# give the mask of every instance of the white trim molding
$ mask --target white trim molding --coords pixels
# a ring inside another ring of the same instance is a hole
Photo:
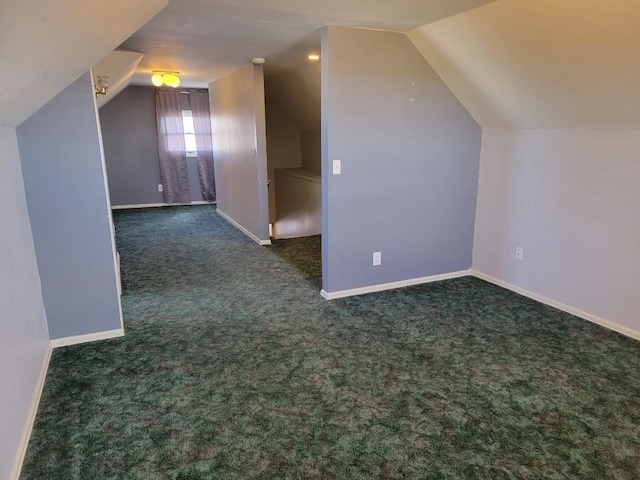
[[[271,245],[271,240],[261,240],[256,236],[234,220],[226,214],[219,209],[216,209],[217,213],[234,226],[241,231],[250,238],[260,245],[264,246]]]
[[[22,467],[35,421],[37,412],[44,386],[52,351],[52,346],[48,342],[36,386],[32,397],[28,416],[24,426],[18,449],[12,470],[9,478],[15,480],[19,479]]]
[[[640,340],[640,332],[579,309],[512,284],[473,269],[469,270],[473,276],[537,301],[601,326],[634,339]]]
[[[472,273],[468,270],[459,271],[424,277],[415,278],[406,280],[357,288],[332,292],[328,292],[323,289],[320,293],[325,299],[330,300],[364,294],[378,292],[386,290],[399,288],[445,280],[468,276]]]
[[[210,204],[216,204],[216,202],[198,201],[193,201],[189,203],[159,203],[141,204],[119,205],[112,205],[111,208],[113,210],[127,209],[150,208],[160,207],[181,206],[199,205]]]
[[[117,329],[89,334],[53,339],[50,342],[52,348],[56,348],[90,342],[125,336],[124,328]]]

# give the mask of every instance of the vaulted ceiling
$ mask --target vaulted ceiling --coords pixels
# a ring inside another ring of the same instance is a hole
[[[254,57],[265,57],[268,64],[285,60],[279,56],[284,51],[295,49],[302,51],[319,49],[318,36],[312,33],[327,23],[399,31],[405,31],[486,4],[489,0],[344,0],[171,0],[168,7],[122,44],[122,48],[142,52],[144,56],[131,83],[150,84],[150,75],[153,70],[179,70],[184,85],[203,87],[213,80],[248,63]]]
[[[408,36],[482,127],[493,128],[640,127],[640,0],[587,1],[583,0],[498,0],[482,7],[412,30]]]
[[[132,83],[149,84],[149,73],[156,69],[179,70],[186,86],[204,86],[214,79],[247,63],[252,57],[265,57],[272,67],[304,57],[303,52],[318,48],[317,29],[326,23],[406,32],[412,41],[483,128],[640,127],[640,0],[587,1],[583,0],[347,0],[169,0],[156,0],[112,0],[107,4],[77,0],[5,0],[0,3],[0,86],[0,125],[18,125],[117,46],[143,53]]]
[[[111,0],[107,4],[82,0],[1,0],[0,5],[0,84],[0,125],[14,126],[23,122],[88,69],[97,63],[129,36],[161,10],[167,4],[167,0]]]

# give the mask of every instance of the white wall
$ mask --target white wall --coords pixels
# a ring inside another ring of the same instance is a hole
[[[473,259],[473,266],[478,271],[633,330],[640,333],[640,213],[640,129],[585,129],[484,130],[483,135]],[[515,246],[524,247],[524,262],[514,261]]]
[[[48,354],[48,332],[40,284],[19,159],[15,128],[0,127],[0,226],[0,325],[0,427],[0,478],[13,478],[12,469],[19,464],[25,425],[29,424],[33,398],[39,390],[40,373]]]

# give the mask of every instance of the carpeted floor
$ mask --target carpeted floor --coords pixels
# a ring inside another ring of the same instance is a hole
[[[640,343],[471,277],[333,301],[320,298],[319,237],[278,242],[272,247],[260,247],[220,218],[211,206],[119,211],[115,216],[122,267],[126,337],[55,350],[22,474],[23,479],[485,479],[640,479]]]

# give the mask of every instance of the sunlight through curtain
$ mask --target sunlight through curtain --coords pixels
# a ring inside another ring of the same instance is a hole
[[[163,194],[165,203],[189,203],[190,199],[188,183],[188,176],[185,147],[180,92],[161,89],[157,89],[155,95],[156,113],[161,180],[163,187]]]
[[[216,196],[214,170],[214,161],[212,144],[211,123],[209,100],[209,94],[207,90],[199,90],[191,89],[189,93],[191,109],[193,115],[197,154],[198,167],[200,179],[202,196],[205,201],[216,201]]]

